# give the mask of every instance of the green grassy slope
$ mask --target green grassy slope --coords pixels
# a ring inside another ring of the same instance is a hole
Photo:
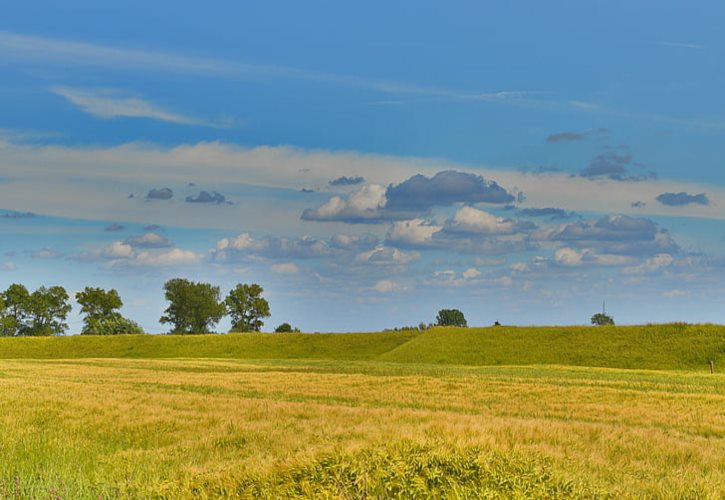
[[[705,369],[709,360],[714,360],[718,370],[725,369],[725,326],[672,324],[644,326],[609,327],[502,327],[461,329],[451,328],[437,328],[424,332],[399,332],[339,334],[247,334],[180,336],[114,336],[104,337],[86,336],[31,338],[0,338],[0,358],[62,359],[77,358],[211,358],[280,359],[377,360],[401,363],[478,365],[530,365],[541,364],[646,369]]]
[[[714,360],[717,368],[725,369],[725,326],[672,324],[660,325],[613,327],[500,327],[463,329],[443,328],[429,331],[382,355],[381,361],[474,365],[525,365],[544,364],[643,369],[705,369],[709,360]]]
[[[392,333],[322,334],[239,334],[217,335],[146,335],[82,336],[27,338],[0,338],[0,359],[62,359],[85,358],[233,358],[256,359],[317,359],[362,360],[374,359],[414,338],[419,332],[396,332]]]

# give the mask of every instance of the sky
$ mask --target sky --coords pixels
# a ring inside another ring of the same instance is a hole
[[[265,331],[285,321],[305,331],[367,331],[433,322],[439,308],[461,308],[471,325],[585,324],[603,305],[620,325],[674,321],[725,323],[725,65],[724,3],[715,1],[391,2],[152,2],[28,1],[4,6],[0,28],[0,290],[12,283],[64,286],[71,294],[89,285],[117,289],[124,301],[123,313],[154,334],[169,330],[158,322],[164,310],[163,283],[174,276],[213,283],[225,294],[237,283],[260,283],[272,308]],[[82,327],[77,306],[69,321],[71,334]]]

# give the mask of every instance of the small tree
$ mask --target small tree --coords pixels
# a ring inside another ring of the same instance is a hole
[[[268,302],[262,297],[263,289],[259,284],[238,284],[235,288],[230,291],[225,301],[228,312],[232,319],[232,326],[230,331],[235,332],[259,332],[263,324],[262,318],[270,317],[270,308]]]
[[[459,310],[455,309],[441,309],[438,313],[436,319],[436,326],[450,326],[467,327],[467,323],[463,313]]]
[[[117,291],[113,289],[107,291],[101,288],[86,287],[83,291],[76,293],[76,300],[81,306],[81,312],[85,314],[83,330],[80,334],[103,335],[126,334],[137,334],[144,333],[141,327],[136,323],[122,316],[117,310],[122,307],[123,303]]]
[[[286,322],[279,325],[279,326],[275,328],[275,333],[296,333],[300,332],[299,328],[294,328],[288,323]]]
[[[591,324],[597,326],[615,325],[614,318],[604,313],[598,313],[593,315],[591,319]]]
[[[211,333],[211,329],[219,322],[224,315],[225,311],[224,303],[220,302],[220,288],[207,283],[198,283],[178,278],[167,281],[164,286],[166,300],[170,303],[160,320],[161,323],[170,323],[172,327],[172,334],[196,334]]]

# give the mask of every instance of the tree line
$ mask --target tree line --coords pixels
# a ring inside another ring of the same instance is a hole
[[[231,332],[259,332],[264,324],[263,319],[270,316],[270,305],[263,296],[263,288],[257,284],[237,284],[223,300],[219,286],[177,278],[166,281],[164,285],[165,297],[169,304],[159,322],[171,325],[170,334],[195,334],[214,333],[214,328],[224,316],[229,316],[231,320]],[[24,285],[15,283],[0,293],[0,336],[40,336],[63,335],[68,329],[67,318],[72,309],[69,293],[61,286],[41,287],[31,293]],[[92,287],[86,287],[74,295],[84,319],[81,334],[88,335],[143,334],[143,329],[139,324],[123,316],[120,312],[123,302],[117,290]],[[300,331],[283,322],[275,331],[280,332]]]

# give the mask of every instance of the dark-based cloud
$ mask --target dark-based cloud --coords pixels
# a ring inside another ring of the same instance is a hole
[[[133,247],[148,248],[164,248],[173,246],[173,242],[158,233],[152,232],[147,232],[142,235],[130,237],[125,239],[124,243]]]
[[[519,215],[527,217],[549,217],[552,219],[564,219],[573,217],[576,213],[559,208],[546,207],[544,208],[526,208],[519,211]]]
[[[24,212],[10,211],[12,212],[7,212],[0,215],[0,218],[11,219],[20,219],[35,218],[37,214],[30,212]]]
[[[125,229],[125,226],[115,223],[109,225],[103,230],[106,232],[116,232],[121,231]]]
[[[562,132],[550,135],[546,139],[546,143],[569,142],[581,141],[593,136],[606,134],[610,131],[605,128],[598,128],[580,132]]]
[[[661,193],[655,199],[660,203],[667,206],[684,206],[693,204],[706,206],[711,203],[705,193],[695,194],[691,194],[684,192],[673,193],[673,192]]]
[[[149,191],[145,199],[152,200],[170,200],[173,196],[173,191],[169,188],[166,187],[158,189],[154,188]]]
[[[658,177],[654,172],[638,173],[632,173],[629,167],[633,166],[633,155],[628,152],[621,152],[609,151],[598,155],[592,160],[588,166],[579,173],[579,176],[591,179],[606,179],[618,181],[636,181],[653,180]]]
[[[604,217],[595,221],[579,221],[568,223],[553,227],[543,228],[532,233],[532,239],[539,241],[557,242],[582,248],[591,248],[603,253],[607,253],[627,255],[650,255],[664,252],[671,253],[679,252],[679,248],[668,232],[651,220],[644,218],[618,215]]]
[[[213,191],[210,193],[206,191],[201,191],[195,196],[187,196],[185,199],[186,202],[191,203],[204,203],[223,204],[227,202],[225,196],[215,191]]]
[[[374,223],[410,219],[426,214],[435,206],[447,206],[457,203],[477,204],[475,203],[505,204],[514,202],[517,198],[494,181],[487,180],[479,175],[454,171],[442,171],[430,178],[420,174],[413,176],[399,184],[386,187],[368,183],[344,197],[336,196],[317,208],[305,210],[300,217],[304,220],[325,221],[337,221],[351,223]]]
[[[328,182],[330,186],[349,186],[358,185],[364,183],[365,179],[360,176],[342,176]]]
[[[389,186],[386,192],[387,202],[385,206],[386,210],[408,212],[424,212],[435,206],[447,206],[460,202],[473,204],[478,203],[507,204],[514,201],[515,197],[494,181],[485,180],[482,176],[470,173],[460,172],[450,170],[437,173],[431,178],[418,174],[399,184]]]

